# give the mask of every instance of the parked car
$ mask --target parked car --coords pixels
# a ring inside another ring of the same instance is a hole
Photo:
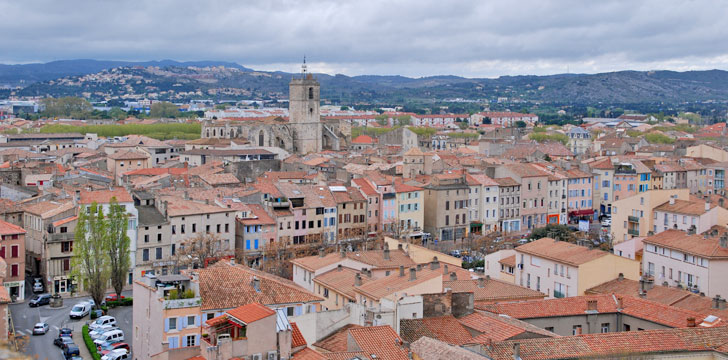
[[[49,329],[49,325],[46,323],[36,323],[33,329],[33,335],[43,335],[47,333]]]
[[[519,240],[518,239],[518,244],[522,244],[520,245],[527,244],[529,241],[529,239],[523,238]]]
[[[35,278],[34,281],[33,287],[33,291],[34,293],[38,293],[43,292],[43,286],[42,279],[40,278]]]
[[[51,295],[49,294],[42,294],[38,295],[35,295],[29,302],[29,306],[31,307],[35,307],[49,304],[50,303]]]
[[[102,316],[96,319],[96,320],[89,324],[89,330],[94,330],[98,327],[100,327],[106,325],[113,325],[115,326],[117,324],[116,319],[112,316],[111,316],[105,315],[107,316]]]
[[[131,355],[129,351],[126,349],[116,349],[101,357],[102,360],[124,360],[131,359]]]
[[[66,360],[70,360],[76,356],[80,357],[80,351],[78,347],[79,346],[73,345],[68,345],[63,351],[63,355]]]
[[[102,355],[106,355],[107,354],[113,350],[120,349],[125,349],[129,351],[130,351],[130,347],[129,344],[122,342],[117,342],[119,343],[107,344],[103,346],[98,346],[98,350]]]
[[[62,328],[60,329],[59,330],[59,337],[73,337],[72,330],[73,329],[67,328]]]
[[[75,305],[71,310],[68,316],[72,319],[82,318],[86,316],[90,313],[91,309],[91,305],[87,302],[83,302]]]
[[[75,344],[72,338],[71,338],[67,336],[59,336],[53,340],[53,344],[59,347],[63,350],[64,349],[69,345],[71,344]]]
[[[122,330],[116,329],[117,330],[112,330],[105,333],[98,337],[94,342],[97,346],[100,345],[102,346],[108,343],[113,343],[120,342],[124,341],[124,334]]]
[[[103,325],[105,326],[98,327],[92,331],[89,332],[89,336],[93,339],[96,339],[100,337],[107,332],[119,329],[116,325]]]
[[[607,227],[611,226],[611,218],[605,218],[601,223],[601,224],[603,227]]]
[[[110,294],[105,297],[105,301],[118,301],[117,294],[113,293],[115,294]],[[122,294],[120,298],[120,299],[124,299],[125,298]]]

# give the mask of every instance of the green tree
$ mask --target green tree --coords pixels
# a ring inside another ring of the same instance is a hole
[[[114,107],[108,111],[108,116],[113,119],[115,120],[119,120],[124,119],[128,116],[127,113],[120,108],[118,107]]]
[[[484,117],[482,120],[482,124],[486,124],[487,125],[492,124],[492,121],[490,117]]]
[[[124,206],[119,205],[116,198],[112,197],[109,206],[109,212],[107,220],[107,244],[110,267],[110,271],[111,283],[119,299],[121,298],[121,293],[126,282],[128,272],[131,266],[130,251],[130,240],[127,235],[128,217]]]
[[[95,202],[89,206],[80,208],[74,240],[72,261],[72,276],[83,284],[97,305],[102,302],[109,278],[109,268],[107,240],[107,222],[103,213],[103,208]]]
[[[456,122],[456,123],[461,130],[464,130],[468,128],[469,126],[469,124],[465,121],[459,121],[461,122]]]
[[[349,107],[347,106],[342,106],[341,105],[340,110],[345,111],[349,110]]]
[[[409,126],[411,123],[411,116],[409,115],[401,115],[397,117],[398,125],[401,126]]]
[[[519,120],[514,123],[514,127],[519,128],[524,128],[528,125],[523,121]]]
[[[151,105],[150,111],[150,117],[157,118],[174,118],[179,117],[180,113],[177,106],[169,102],[158,102]]]
[[[388,125],[388,117],[389,116],[381,114],[383,115],[378,115],[375,117],[376,121],[379,125],[386,126]]]
[[[572,239],[573,232],[568,226],[559,224],[548,224],[547,226],[539,228],[534,229],[529,236],[529,239],[536,240],[547,237],[562,241],[567,241]]]
[[[45,109],[42,114],[46,117],[69,117],[81,119],[85,119],[90,116],[93,110],[93,106],[86,100],[78,97],[63,97],[61,98],[47,98],[42,100],[42,104]]]

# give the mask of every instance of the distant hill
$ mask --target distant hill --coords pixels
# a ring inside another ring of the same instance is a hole
[[[249,70],[238,64],[229,62],[213,61],[200,61],[180,62],[172,60],[148,61],[140,62],[79,59],[75,60],[62,60],[45,63],[37,63],[13,65],[8,65],[0,64],[0,85],[21,86],[26,86],[35,82],[53,80],[61,77],[92,74],[107,69],[116,67],[147,66],[158,66],[162,67],[171,66],[223,66],[237,68],[243,70]]]
[[[494,79],[467,78],[454,76],[434,76],[418,78],[370,75],[356,76],[315,74],[322,86],[322,97],[332,102],[345,104],[366,103],[400,104],[411,101],[425,101],[449,99],[495,100],[502,98],[553,103],[590,104],[680,103],[700,101],[728,101],[728,72],[719,70],[681,72],[667,71],[624,71],[595,74],[562,74],[546,76],[505,76]],[[100,61],[92,60],[71,60],[39,64],[17,65],[0,65],[0,84],[11,80],[25,85],[17,95],[40,96],[80,96],[85,93],[95,96],[94,100],[118,98],[123,95],[152,95],[157,98],[178,101],[193,98],[246,99],[288,99],[288,83],[295,73],[257,71],[232,63],[210,61],[178,62],[170,60],[142,62]],[[202,69],[210,66],[224,66],[224,68]]]

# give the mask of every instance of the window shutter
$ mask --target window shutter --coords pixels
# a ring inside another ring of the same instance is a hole
[[[195,318],[195,326],[199,327],[200,325],[200,321],[201,319],[199,315],[198,314]]]
[[[185,316],[183,316],[178,318],[178,323],[182,324],[181,325],[179,330],[184,329],[188,326],[187,321],[187,317]]]
[[[169,331],[169,318],[165,318],[165,322],[164,329],[165,327],[164,331],[167,332]]]
[[[199,346],[200,342],[199,344],[200,335],[198,334],[196,335],[195,336],[195,342],[194,344],[195,346]]]

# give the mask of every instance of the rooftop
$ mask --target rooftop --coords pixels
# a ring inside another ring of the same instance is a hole
[[[562,241],[558,241],[551,238],[543,238],[517,247],[516,251],[544,258],[561,263],[577,266],[610,254],[600,250],[593,249]]]

